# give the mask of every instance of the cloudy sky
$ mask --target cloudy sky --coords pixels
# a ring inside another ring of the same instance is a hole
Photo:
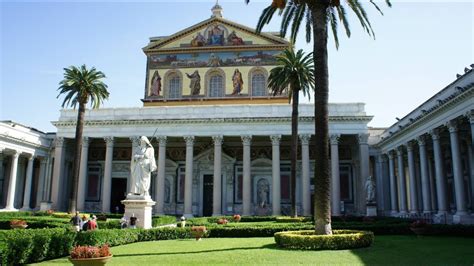
[[[110,99],[104,104],[104,108],[141,106],[145,80],[146,58],[141,49],[147,44],[149,37],[169,35],[208,18],[215,1],[143,1],[139,3],[124,1],[4,1],[0,0],[0,40],[0,120],[12,120],[45,131],[56,131],[50,122],[58,119],[62,98],[56,99],[58,83],[62,78],[64,67],[83,64],[96,67],[107,75],[106,82],[109,86]],[[376,33],[375,40],[363,32],[358,21],[351,15],[352,36],[349,40],[340,30],[340,47],[337,51],[331,38],[329,46],[330,82],[330,102],[365,102],[367,114],[375,116],[369,126],[386,127],[396,122],[395,117],[402,117],[453,81],[458,73],[474,62],[474,5],[472,1],[435,1],[393,1],[393,7],[389,8],[382,4],[384,16],[379,15],[369,3],[364,3]],[[245,5],[243,0],[220,1],[225,18],[255,28],[261,10],[272,1],[251,1],[250,5]],[[273,23],[265,27],[263,31],[279,31],[280,18],[275,15]],[[305,44],[302,33],[296,46],[307,51],[313,50],[311,44]]]

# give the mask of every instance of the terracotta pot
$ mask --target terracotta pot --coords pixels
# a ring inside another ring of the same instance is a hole
[[[104,265],[111,260],[113,255],[107,257],[91,258],[73,259],[69,257],[69,261],[74,265],[89,265],[93,266]]]
[[[11,225],[9,226],[13,229],[23,229],[27,228],[28,225],[27,224],[23,225],[19,224],[21,225]]]

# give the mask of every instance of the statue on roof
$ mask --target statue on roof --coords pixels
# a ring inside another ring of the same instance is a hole
[[[192,96],[196,96],[199,95],[201,87],[200,84],[201,78],[199,74],[198,70],[196,70],[191,74],[186,73],[187,77],[190,78],[191,82],[190,83],[191,94]]]

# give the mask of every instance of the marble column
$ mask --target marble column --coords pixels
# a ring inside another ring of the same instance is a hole
[[[384,160],[383,156],[380,154],[376,156],[375,168],[376,176],[376,195],[377,211],[378,215],[380,215],[384,214],[385,209],[384,205],[385,205],[384,193],[383,166]]]
[[[53,172],[51,188],[51,209],[56,210],[61,207],[60,203],[59,192],[61,183],[66,181],[62,174],[62,170],[64,163],[64,158],[63,154],[64,154],[65,147],[64,143],[65,139],[61,137],[57,137],[55,140],[54,163],[53,168]]]
[[[222,148],[223,136],[217,135],[212,137],[214,142],[214,160],[213,193],[213,211],[212,216],[222,216],[222,173],[221,175],[222,167]]]
[[[470,147],[468,147],[469,166],[470,172],[470,176],[471,196],[471,215],[474,215],[474,108],[473,110],[469,110],[466,114],[467,117],[470,124],[471,132],[471,138]]]
[[[407,145],[408,164],[409,172],[410,195],[410,213],[416,214],[419,210],[418,211],[417,192],[416,194],[417,189],[416,182],[416,170],[413,146],[414,144],[410,142]]]
[[[281,211],[281,191],[280,168],[280,145],[281,135],[272,135],[270,137],[272,144],[272,215],[276,216],[280,215]]]
[[[104,138],[104,140],[106,143],[106,153],[105,162],[104,177],[102,189],[102,212],[106,213],[111,211],[111,203],[112,169],[113,156],[114,142],[114,137],[109,136]]]
[[[47,184],[46,174],[47,166],[47,158],[45,157],[41,157],[40,162],[39,176],[38,183],[37,191],[36,204],[35,208],[39,210],[41,203],[41,201],[43,201]]]
[[[159,148],[158,159],[157,180],[155,188],[156,213],[159,215],[164,215],[165,188],[166,160],[166,154],[167,136],[158,136]]]
[[[184,138],[186,142],[186,155],[185,178],[185,184],[184,207],[184,217],[192,217],[193,215],[192,203],[193,197],[192,199],[193,177],[193,154],[194,136],[185,136]]]
[[[89,141],[89,137],[83,137],[83,139],[81,149],[81,156],[79,174],[78,192],[77,195],[77,210],[80,211],[84,211],[85,209],[86,186],[87,178],[88,178],[87,174],[88,170],[88,157]]]
[[[365,185],[365,181],[370,174],[369,171],[369,149],[368,140],[369,134],[359,134],[358,137],[359,148],[360,168],[360,174],[359,181],[355,183],[359,185],[357,185],[356,193],[359,203],[355,205],[359,206],[359,213],[366,213],[366,208],[365,204],[366,202],[366,195],[364,185]]]
[[[243,144],[243,200],[242,198],[243,204],[243,210],[242,215],[251,215],[251,158],[251,142],[252,136],[249,135],[241,136]]]
[[[338,146],[340,135],[338,134],[333,134],[330,136],[331,154],[331,181],[332,179],[331,186],[331,210],[332,216],[341,216],[340,203],[341,199],[340,194],[340,184],[339,161],[339,153]]]
[[[312,135],[306,134],[302,134],[304,135],[300,135],[301,146],[302,166],[302,198],[303,216],[311,216],[311,194],[310,173],[310,169],[309,142]]]
[[[432,211],[431,208],[431,200],[429,179],[428,172],[428,159],[426,149],[425,137],[421,136],[417,138],[417,140],[419,148],[421,181],[422,185],[423,208],[423,212],[425,213],[429,213]]]
[[[17,180],[18,162],[19,157],[20,153],[19,151],[14,151],[16,152],[12,154],[11,166],[10,171],[10,177],[8,189],[7,193],[7,197],[5,209],[8,210],[15,210],[14,205],[15,193]]]
[[[406,182],[405,174],[404,157],[404,153],[403,146],[399,146],[397,149],[398,163],[398,175],[399,185],[400,199],[399,208],[400,214],[406,214],[407,212],[407,203]]]
[[[396,215],[398,212],[398,198],[397,185],[395,173],[395,168],[394,164],[395,164],[394,160],[395,160],[393,153],[394,152],[389,151],[387,155],[389,159],[389,168],[390,188],[390,197],[391,215]]]
[[[23,199],[23,205],[21,209],[21,210],[26,211],[27,211],[31,210],[30,205],[31,193],[33,174],[33,165],[35,157],[34,156],[30,154],[28,157],[27,169],[26,176],[24,192]]]
[[[452,120],[446,124],[449,130],[450,135],[450,139],[452,159],[452,164],[454,179],[455,194],[456,204],[456,215],[462,216],[467,214],[466,209],[466,202],[465,189],[462,170],[461,154],[460,153],[458,134],[458,126],[456,121]]]

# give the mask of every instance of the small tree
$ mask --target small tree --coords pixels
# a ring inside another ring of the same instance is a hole
[[[97,71],[93,66],[89,71],[84,64],[79,68],[72,66],[64,69],[64,79],[59,84],[59,93],[57,97],[58,98],[62,95],[66,95],[62,104],[62,108],[69,106],[75,108],[79,104],[78,114],[76,126],[75,139],[74,161],[73,166],[72,187],[71,191],[68,211],[71,213],[75,213],[77,208],[77,201],[79,178],[79,174],[81,155],[83,128],[86,105],[90,100],[91,108],[98,108],[103,101],[109,98],[109,94],[106,84],[101,81],[106,77],[101,71]]]
[[[291,151],[290,155],[291,159],[291,216],[296,217],[297,215],[296,202],[296,168],[298,149],[298,116],[299,92],[302,91],[305,96],[309,94],[310,90],[314,90],[314,82],[312,53],[305,55],[301,49],[295,54],[293,48],[289,47],[281,54],[277,56],[277,62],[278,66],[272,69],[268,78],[269,86],[273,93],[273,95],[280,94],[289,87],[288,96],[291,103],[292,99],[292,111],[291,126],[292,130]]]

